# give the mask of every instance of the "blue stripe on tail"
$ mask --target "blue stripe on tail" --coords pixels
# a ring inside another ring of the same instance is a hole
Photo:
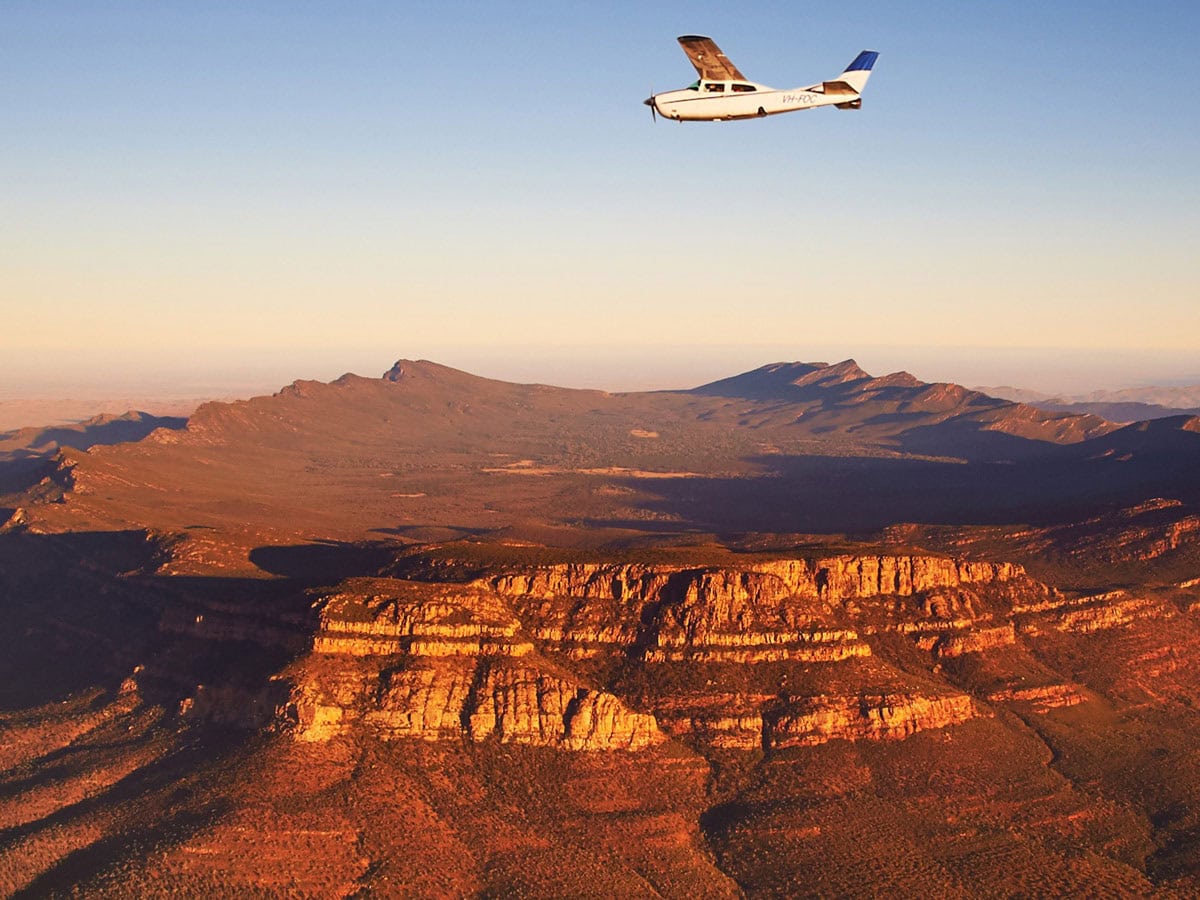
[[[875,51],[862,51],[846,69],[846,72],[864,70],[871,70],[877,59],[879,54]]]

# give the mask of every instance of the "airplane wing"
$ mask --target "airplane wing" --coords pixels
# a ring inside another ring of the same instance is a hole
[[[678,41],[703,80],[731,80],[746,81],[747,79],[723,53],[711,38],[693,35],[678,36]]]

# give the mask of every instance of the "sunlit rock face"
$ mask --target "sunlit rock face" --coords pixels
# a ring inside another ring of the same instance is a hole
[[[1126,624],[1136,616],[1163,614],[1152,602],[1118,595],[1064,596],[1031,579],[1019,565],[925,556],[841,555],[809,558],[757,559],[739,567],[588,563],[554,564],[484,573],[453,561],[428,569],[446,579],[471,570],[469,581],[356,578],[315,596],[320,622],[308,660],[298,665],[291,711],[299,740],[323,741],[363,729],[389,739],[498,741],[577,750],[641,750],[662,743],[666,734],[732,749],[810,746],[833,740],[892,740],[961,723],[987,712],[962,692],[912,681],[882,660],[874,660],[871,639],[897,634],[931,659],[954,659],[1017,645],[1018,635],[1037,635],[1042,628],[1084,632]],[[636,708],[571,671],[617,661],[670,675],[638,697]],[[728,666],[764,667],[754,689],[729,690]]]
[[[385,738],[497,740],[569,750],[641,750],[664,741],[653,716],[632,711],[610,693],[584,687],[538,656],[505,598],[493,592],[469,586],[434,585],[390,579],[362,579],[345,584],[340,591],[318,598],[322,625],[313,643],[314,663],[306,667],[289,706],[299,740],[326,741],[359,725]]]
[[[940,728],[961,723],[978,715],[979,711],[969,697],[962,695],[931,697],[908,694],[864,694],[856,697],[816,697],[783,703],[772,710],[764,735],[766,745],[773,748],[817,745],[833,739],[904,739],[922,730]]]

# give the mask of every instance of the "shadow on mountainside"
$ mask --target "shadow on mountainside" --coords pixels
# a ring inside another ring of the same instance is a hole
[[[20,873],[8,873],[19,896],[73,893],[91,879],[121,882],[143,858],[181,843],[223,815],[232,765],[287,697],[288,685],[273,677],[311,641],[313,613],[302,585],[289,579],[157,575],[166,550],[144,531],[37,534],[18,530],[0,534],[0,735],[0,809],[8,817],[0,831],[0,856],[21,859]]]
[[[271,545],[254,548],[249,555],[250,561],[264,572],[292,580],[298,586],[308,587],[320,585],[330,585],[350,577],[375,574],[378,570],[393,560],[396,548],[395,543],[385,542],[354,544],[325,540],[297,545]]]
[[[145,413],[128,413],[121,416],[99,416],[76,425],[25,428],[0,434],[0,451],[20,447],[33,451],[52,451],[59,447],[68,446],[85,451],[93,446],[140,441],[158,428],[177,430],[187,427],[187,417],[167,416],[156,416]]]
[[[85,451],[93,447],[140,441],[157,429],[179,430],[187,426],[188,419],[184,417],[154,416],[143,413],[129,413],[121,417],[101,416],[76,425],[39,428],[26,428],[0,434],[0,495],[18,493],[35,485],[54,470],[53,456],[61,447],[71,447]]]
[[[219,748],[195,741],[131,773],[110,788],[21,826],[0,831],[0,852],[31,837],[64,829],[93,818],[116,819],[113,831],[57,860],[12,896],[28,898],[77,894],[82,883],[124,865],[121,860],[167,850],[180,844],[217,821],[229,805],[218,798],[187,802],[179,809],[179,798],[192,792],[180,786],[205,769],[219,768],[219,760],[235,754],[236,744]]]
[[[764,532],[801,532],[819,534],[874,531],[899,523],[962,525],[1032,524],[1049,525],[1065,523],[1157,497],[1169,497],[1192,503],[1200,502],[1200,467],[1172,457],[1170,464],[1156,459],[1083,458],[1077,454],[1060,454],[1057,458],[1011,463],[966,463],[861,457],[771,456],[752,459],[768,474],[759,478],[627,479],[625,486],[653,495],[640,504],[660,519],[588,520],[588,526],[621,526],[645,531]]]
[[[0,535],[0,612],[6,625],[0,638],[0,710],[30,709],[98,687],[111,693],[138,668],[137,683],[147,700],[172,710],[198,683],[234,683],[246,687],[261,686],[292,657],[307,635],[307,616],[311,615],[303,583],[282,579],[169,576],[154,574],[164,550],[143,531],[42,534],[14,531]],[[270,621],[272,628],[259,641],[255,629]]]
[[[1052,459],[1062,453],[1063,446],[1048,441],[1029,438],[987,428],[983,423],[966,419],[953,419],[930,425],[918,425],[903,431],[895,440],[898,449],[906,453],[943,457],[952,457],[975,463],[1032,461],[1042,459]]]

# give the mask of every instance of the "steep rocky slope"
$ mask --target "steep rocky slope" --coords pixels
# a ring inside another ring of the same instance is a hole
[[[948,385],[922,385],[904,374],[871,379],[850,362],[832,366],[793,364],[774,366],[694,391],[618,395],[489,381],[429,363],[401,362],[383,380],[346,376],[330,384],[299,382],[272,397],[201,407],[182,432],[158,432],[145,442],[64,455],[50,484],[65,487],[64,503],[39,509],[45,530],[139,528],[203,537],[202,530],[243,548],[315,538],[362,540],[382,533],[435,541],[509,527],[547,541],[547,526],[559,529],[559,542],[598,544],[631,532],[862,532],[906,521],[963,525],[1065,522],[1155,497],[1200,500],[1200,435],[1183,427],[1111,433],[1114,426],[1086,417],[1048,414]]]
[[[1097,595],[1065,595],[1029,578],[1019,566],[924,556],[846,556],[776,559],[713,567],[574,562],[481,573],[468,560],[405,558],[400,565],[444,580],[436,582],[387,578],[350,580],[317,601],[322,620],[293,705],[299,733],[305,740],[326,740],[358,724],[390,736],[515,741],[579,749],[637,749],[661,740],[659,730],[716,747],[754,749],[817,744],[832,739],[905,737],[920,730],[958,723],[982,714],[980,705],[950,685],[898,669],[886,642],[899,637],[936,667],[944,660],[1025,644],[1047,634],[1086,634],[1179,614],[1171,603],[1118,591]],[[1047,703],[1071,695],[1071,687],[1051,684],[990,691],[982,700]],[[624,700],[645,712],[634,712],[611,694],[566,675],[574,669],[620,695],[626,679],[645,684]]]
[[[1184,889],[1194,868],[1193,816],[1170,805],[1200,787],[1200,770],[1186,753],[1200,690],[1185,661],[1200,648],[1192,607],[1200,592],[1067,594],[1032,579],[1019,565],[862,547],[854,553],[740,554],[699,547],[644,560],[514,548],[469,544],[355,551],[358,565],[380,571],[305,590],[302,580],[164,578],[172,547],[129,537],[124,545],[86,549],[73,591],[90,582],[107,604],[137,604],[145,630],[131,633],[128,614],[90,621],[84,643],[125,635],[127,659],[76,673],[63,684],[96,685],[51,708],[13,694],[21,713],[4,715],[8,830],[0,847],[6,890],[80,884],[99,894],[248,890],[340,894],[421,883],[430,891],[714,895],[851,891],[869,859],[871,887],[974,892],[990,883],[1040,891]],[[26,559],[53,538],[26,535]]]

